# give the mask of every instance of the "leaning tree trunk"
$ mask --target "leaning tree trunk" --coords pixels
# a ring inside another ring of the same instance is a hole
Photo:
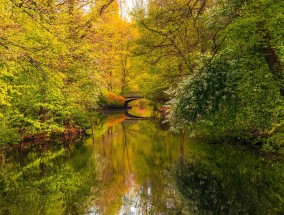
[[[280,89],[280,93],[283,97],[284,96],[284,92],[283,67],[279,57],[275,49],[271,43],[272,38],[268,30],[264,28],[264,23],[262,23],[261,26],[262,26],[262,30],[264,42],[262,49],[263,55],[264,53],[265,60],[267,64],[269,69],[273,75],[275,82],[276,80],[279,84]]]

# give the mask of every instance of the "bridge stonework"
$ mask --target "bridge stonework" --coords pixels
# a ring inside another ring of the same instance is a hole
[[[125,98],[125,102],[124,107],[127,108],[128,108],[128,104],[133,101],[136,100],[144,98],[144,96],[142,94],[138,93],[127,93],[129,94],[121,95]]]

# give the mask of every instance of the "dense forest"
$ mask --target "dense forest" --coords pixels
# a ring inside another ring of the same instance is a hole
[[[264,149],[283,152],[284,128],[284,82],[283,75],[284,47],[284,2],[280,0],[147,0],[129,1],[101,0],[0,0],[0,128],[0,145],[14,144],[37,135],[47,136],[62,132],[67,128],[88,128],[96,112],[107,107],[118,108],[124,105],[124,95],[133,92],[139,92],[152,103],[156,110],[166,112],[166,121],[170,123],[173,130],[186,132],[191,136],[207,137],[213,141],[240,141],[255,145],[261,145]]]

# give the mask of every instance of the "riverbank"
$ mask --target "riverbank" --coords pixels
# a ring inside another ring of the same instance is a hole
[[[91,121],[96,122],[105,122],[109,125],[114,125],[122,122],[130,118],[134,120],[146,119],[148,120],[156,118],[155,120],[164,131],[171,129],[169,123],[165,121],[166,117],[166,110],[156,111],[152,110],[154,109],[138,106],[140,105],[134,105],[133,108],[121,109],[103,109],[97,110],[93,112]],[[263,143],[258,142],[254,139],[235,137],[227,137],[223,136],[218,138],[214,137],[214,138],[205,135],[203,136],[190,137],[190,134],[186,134],[185,138],[190,139],[197,140],[198,142],[202,142],[214,145],[220,143],[233,146],[242,150],[245,149],[255,153],[260,157],[271,158],[279,159],[284,157],[283,149],[277,150],[279,151],[266,149],[263,147]],[[35,145],[42,144],[54,141],[70,141],[77,140],[86,135],[86,131],[92,127],[91,124],[83,129],[75,125],[71,125],[67,127],[61,132],[41,133],[29,136],[24,136],[22,140],[17,145],[21,145],[30,146]],[[14,146],[9,144],[8,146]],[[4,148],[7,146],[2,146]]]

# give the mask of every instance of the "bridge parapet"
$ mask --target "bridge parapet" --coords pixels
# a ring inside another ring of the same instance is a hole
[[[140,98],[144,98],[143,94],[138,92],[132,92],[124,94],[121,95],[125,98],[138,98],[136,99]]]

